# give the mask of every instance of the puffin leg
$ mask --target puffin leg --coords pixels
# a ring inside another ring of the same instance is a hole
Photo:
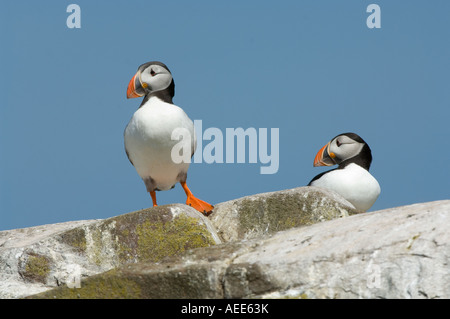
[[[156,195],[155,190],[156,188],[154,180],[150,177],[146,177],[148,178],[143,178],[143,180],[146,186],[147,191],[149,192],[152,199],[153,205],[153,207],[157,206]]]
[[[195,197],[189,189],[186,184],[186,182],[180,182],[180,183],[183,188],[185,192],[187,197],[186,204],[194,208],[203,214],[207,216],[211,214],[212,210],[214,207],[210,204]]]
[[[153,205],[153,207],[157,206],[156,195],[155,191],[151,191],[150,194],[152,199]]]

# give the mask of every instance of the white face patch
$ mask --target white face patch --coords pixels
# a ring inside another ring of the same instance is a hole
[[[348,159],[353,157],[360,153],[364,145],[363,143],[360,143],[352,139],[345,135],[342,135],[335,138],[330,144],[329,152],[335,153],[337,161],[341,162]]]
[[[144,69],[140,76],[140,80],[143,87],[147,86],[149,91],[152,92],[160,91],[165,89],[169,86],[172,81],[172,76],[170,72],[165,68],[159,65],[151,65]]]

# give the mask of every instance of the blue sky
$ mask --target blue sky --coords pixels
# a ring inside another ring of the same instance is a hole
[[[226,128],[279,128],[279,169],[276,174],[260,175],[261,163],[191,164],[187,183],[196,196],[213,204],[252,194],[305,186],[314,176],[328,168],[314,168],[312,164],[316,152],[333,137],[344,132],[356,132],[371,146],[374,160],[370,171],[381,184],[381,195],[370,211],[416,203],[450,198],[449,144],[450,94],[450,29],[448,17],[450,2],[446,1],[182,1],[4,1],[0,15],[2,47],[1,53],[0,164],[0,230],[75,220],[106,218],[152,206],[151,199],[135,170],[126,157],[123,145],[123,130],[140,103],[140,99],[126,99],[126,87],[140,64],[154,60],[162,61],[171,69],[176,85],[175,103],[184,109],[193,120],[202,120],[203,130],[214,126],[225,133]],[[174,190],[157,193],[159,204],[185,203],[185,194],[178,184]],[[73,2],[81,7],[81,29],[68,29],[66,7]],[[368,29],[366,7],[373,2],[381,7],[381,29]]]

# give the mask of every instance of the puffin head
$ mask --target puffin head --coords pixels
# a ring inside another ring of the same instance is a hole
[[[165,64],[157,61],[153,61],[142,64],[130,81],[127,90],[127,98],[135,98],[155,94],[163,95],[171,101],[175,93],[174,91],[175,85],[171,72]]]
[[[354,133],[344,133],[337,136],[319,150],[314,160],[314,167],[322,166],[343,165],[352,162],[357,164],[369,170],[372,159],[371,151],[367,143],[358,135]]]

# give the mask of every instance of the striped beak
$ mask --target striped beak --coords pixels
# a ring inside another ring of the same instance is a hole
[[[336,156],[333,152],[329,153],[330,143],[328,143],[320,149],[316,155],[314,159],[314,163],[313,165],[314,167],[323,166],[331,166],[336,164],[337,163],[333,160]]]
[[[147,85],[146,84],[142,85],[140,79],[140,71],[138,71],[133,77],[130,81],[127,90],[127,98],[135,98],[144,96],[146,94],[145,87],[147,87]]]

